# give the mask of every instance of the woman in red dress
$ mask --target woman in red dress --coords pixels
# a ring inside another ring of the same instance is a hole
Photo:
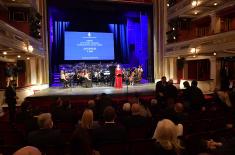
[[[121,70],[120,65],[117,65],[116,69],[115,70],[115,88],[122,88],[122,68]]]

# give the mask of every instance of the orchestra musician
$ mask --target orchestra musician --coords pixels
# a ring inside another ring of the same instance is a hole
[[[68,78],[68,74],[63,71],[65,70],[61,70],[60,75],[60,79],[63,83],[64,84],[64,88],[65,88],[69,87],[68,83],[69,84]]]
[[[140,82],[142,79],[143,70],[141,65],[139,65],[136,72],[136,82]]]
[[[84,70],[84,75],[85,83],[85,87],[88,88],[92,87],[92,79],[90,77],[90,73],[86,70]]]
[[[129,77],[129,81],[130,85],[134,85],[135,72],[133,71],[132,71]]]

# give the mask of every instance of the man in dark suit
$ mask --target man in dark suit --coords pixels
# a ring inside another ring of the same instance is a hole
[[[19,98],[16,96],[16,92],[15,88],[16,82],[15,80],[11,80],[8,87],[6,88],[5,93],[5,101],[8,105],[9,116],[9,120],[11,123],[14,122],[15,118],[16,111],[16,107],[17,101],[15,101]]]
[[[53,125],[53,120],[52,122],[51,114],[49,113],[42,113],[44,114],[40,114],[37,119],[38,125],[40,129],[35,131],[30,132],[28,136],[28,143],[33,146],[39,147],[39,148],[53,145],[55,146],[59,146],[63,144],[62,136],[59,130],[52,129]]]
[[[110,85],[113,86],[114,86],[115,78],[115,71],[116,67],[113,63],[110,67],[109,65],[110,77]]]
[[[115,122],[116,114],[116,113],[113,107],[109,106],[107,107],[106,107],[103,114],[104,120],[104,125],[103,125],[98,128],[94,129],[92,133],[93,143],[95,147],[98,147],[104,144],[115,142],[121,142],[125,141],[126,137],[126,132],[125,128],[122,127],[116,124],[118,123]]]
[[[205,99],[203,93],[200,88],[197,87],[198,82],[195,80],[194,79],[191,83],[190,92],[191,101],[190,102],[191,105],[190,106],[191,110],[194,110],[199,111],[204,109],[205,107],[204,108],[205,104]]]
[[[158,99],[159,104],[163,104],[165,102],[166,96],[166,87],[167,85],[166,78],[164,75],[161,79],[161,81],[159,81],[156,83],[155,94],[157,101]]]

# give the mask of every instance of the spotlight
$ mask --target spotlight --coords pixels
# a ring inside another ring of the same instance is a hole
[[[215,52],[213,52],[213,55],[216,56],[218,54]]]
[[[181,59],[180,55],[179,57],[178,55],[177,59]]]
[[[168,8],[170,6],[168,2],[167,5]]]
[[[216,2],[212,5],[217,6],[219,4]]]
[[[172,29],[175,30],[174,26]]]
[[[176,37],[174,35],[173,39],[176,40]]]
[[[198,11],[195,11],[194,14],[197,15],[198,13]]]
[[[193,58],[197,57],[195,56],[197,55],[193,55]]]
[[[21,58],[20,54],[19,56],[18,54],[17,58]]]
[[[27,60],[30,60],[29,56],[28,58],[27,56]]]
[[[3,52],[3,55],[7,55],[7,52]]]

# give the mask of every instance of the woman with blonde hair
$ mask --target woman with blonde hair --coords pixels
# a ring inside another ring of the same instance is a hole
[[[91,129],[95,128],[99,126],[98,123],[99,122],[93,121],[93,111],[90,109],[85,109],[85,111],[84,111],[80,122],[79,123],[80,127],[84,128],[85,129]]]
[[[156,144],[154,149],[158,155],[180,155],[183,148],[181,145],[177,135],[178,135],[178,128],[171,120],[167,119],[162,119],[164,120],[159,121],[156,128],[154,133],[153,138],[156,139]]]

